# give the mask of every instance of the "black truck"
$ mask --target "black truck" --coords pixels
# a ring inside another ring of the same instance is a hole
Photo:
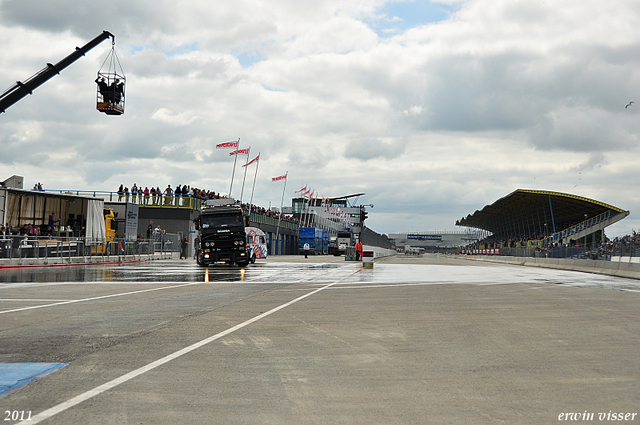
[[[241,207],[232,199],[207,200],[207,206],[203,207],[200,215],[196,220],[196,229],[200,231],[199,245],[195,247],[197,251],[197,263],[203,267],[218,262],[224,262],[231,265],[236,264],[242,267],[247,266],[250,260],[247,250],[244,216]]]

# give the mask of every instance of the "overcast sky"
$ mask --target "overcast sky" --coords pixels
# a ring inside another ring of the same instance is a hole
[[[242,149],[251,146],[251,157],[261,154],[254,204],[280,206],[283,184],[270,178],[289,172],[284,205],[289,205],[295,191],[307,185],[323,197],[365,192],[358,204],[374,204],[367,226],[380,233],[457,229],[455,221],[518,189],[550,190],[588,197],[631,211],[631,215],[606,231],[611,238],[640,228],[639,84],[640,80],[640,3],[636,0],[457,0],[426,1],[344,0],[282,1],[228,0],[113,0],[101,3],[72,0],[0,0],[0,90],[63,58],[105,30],[116,35],[116,50],[127,79],[125,115],[114,117],[96,112],[96,75],[112,46],[107,40],[0,116],[0,181],[14,174],[25,176],[26,189],[39,181],[48,189],[115,191],[119,185],[160,186],[184,184],[227,193],[233,162],[227,151],[214,148],[219,143],[240,138]],[[239,198],[243,175],[238,167],[231,195]],[[250,166],[243,199],[248,200],[255,167]],[[639,103],[624,109],[631,99]]]

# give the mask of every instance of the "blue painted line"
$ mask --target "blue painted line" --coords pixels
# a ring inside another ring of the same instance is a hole
[[[69,364],[67,363],[0,363],[0,397],[16,389]]]

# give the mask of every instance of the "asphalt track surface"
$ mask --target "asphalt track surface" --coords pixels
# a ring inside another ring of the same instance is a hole
[[[93,424],[548,424],[580,417],[580,423],[610,422],[622,414],[617,423],[639,423],[640,402],[640,282],[633,280],[573,272],[465,261],[459,258],[428,256],[417,258],[394,257],[377,261],[372,270],[362,269],[361,264],[332,257],[275,257],[244,269],[224,266],[202,269],[192,261],[173,260],[121,265],[0,270],[0,364],[50,363],[64,366],[0,396],[2,423]]]

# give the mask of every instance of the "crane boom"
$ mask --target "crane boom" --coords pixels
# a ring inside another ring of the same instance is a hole
[[[33,90],[41,85],[60,72],[103,41],[110,37],[115,40],[114,35],[106,30],[82,47],[76,47],[75,51],[54,65],[47,63],[47,66],[24,82],[18,81],[15,84],[0,95],[0,114],[27,95],[32,94]]]

